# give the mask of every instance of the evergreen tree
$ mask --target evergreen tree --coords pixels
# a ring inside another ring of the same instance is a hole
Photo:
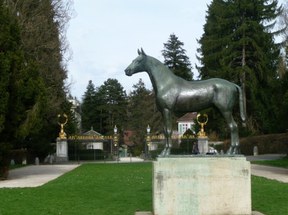
[[[155,97],[153,92],[145,87],[145,85],[141,78],[139,81],[137,84],[133,85],[133,89],[128,98],[128,121],[126,127],[127,130],[132,130],[134,135],[133,136],[133,141],[136,146],[137,151],[140,152],[145,151],[145,145],[146,129],[149,124],[151,130],[151,134],[162,131],[161,114],[157,109],[155,103]]]
[[[111,134],[115,125],[118,127],[119,133],[123,129],[123,125],[124,125],[127,119],[126,114],[127,112],[126,107],[127,109],[126,93],[122,86],[117,79],[112,79],[108,78],[99,88],[96,95],[98,99],[97,105],[97,109],[101,112],[101,116],[102,126],[101,124],[103,134]]]
[[[126,102],[126,93],[120,83],[115,79],[108,79],[105,83],[96,89],[91,79],[89,82],[85,93],[83,97],[83,101],[81,106],[82,112],[82,126],[83,130],[89,130],[92,126],[94,130],[95,130],[102,134],[107,135],[113,133],[113,129],[115,125],[121,130],[126,121]]]
[[[97,106],[96,101],[96,90],[92,80],[90,80],[87,86],[86,91],[82,99],[82,103],[81,107],[82,113],[82,127],[83,131],[91,130],[90,129],[92,126],[93,128],[93,129],[97,130],[98,128],[97,124],[98,124],[96,119],[97,115],[96,111],[95,111]]]
[[[21,47],[20,32],[18,24],[15,18],[12,17],[7,7],[5,6],[6,13],[10,15],[3,24],[6,22],[10,29],[10,34],[9,38],[1,37],[1,42],[5,43],[7,47],[14,48],[9,50],[3,50],[3,56],[9,56],[9,61],[5,61],[11,64],[6,66],[8,72],[9,80],[6,84],[6,88],[2,91],[4,95],[8,95],[6,104],[7,106],[6,113],[0,116],[5,117],[3,132],[2,134],[0,131],[1,139],[6,141],[12,144],[15,149],[29,134],[38,132],[41,127],[38,117],[40,116],[40,112],[43,107],[43,94],[45,94],[45,89],[42,80],[39,76],[38,72],[33,65],[24,61],[24,53]],[[0,76],[6,79],[5,70],[1,70],[4,74]]]
[[[5,117],[8,110],[9,91],[7,91],[11,74],[12,66],[13,62],[12,58],[14,53],[17,49],[17,45],[19,44],[19,35],[17,35],[17,31],[19,34],[19,31],[11,19],[12,19],[2,0],[0,2],[0,93],[0,133],[4,129]]]
[[[201,56],[198,58],[203,66],[198,67],[200,76],[203,79],[214,77],[224,78],[241,85],[243,92],[243,97],[245,108],[247,103],[247,111],[249,118],[248,125],[251,131],[252,129],[262,132],[268,132],[271,127],[271,115],[273,119],[273,101],[271,101],[272,92],[271,89],[271,81],[276,78],[276,72],[279,53],[279,48],[274,42],[274,34],[271,30],[280,11],[277,7],[277,0],[270,1],[264,0],[255,2],[248,0],[235,0],[231,1],[213,0],[208,9],[208,13],[206,17],[206,23],[204,26],[204,33],[199,41],[201,47],[198,51]]]
[[[187,55],[186,56],[186,51],[183,47],[185,43],[181,42],[175,34],[171,34],[167,42],[168,43],[164,43],[164,50],[162,50],[162,54],[164,57],[164,64],[168,66],[176,75],[181,77],[187,80],[192,80],[193,78],[193,74],[191,70],[191,64]]]
[[[9,163],[10,165],[9,156],[9,151],[12,147],[12,145],[7,138],[5,134],[6,127],[7,123],[7,117],[9,114],[9,101],[10,99],[9,86],[11,79],[11,74],[15,69],[14,67],[17,56],[19,44],[19,30],[17,24],[7,9],[7,8],[2,0],[0,0],[0,93],[0,155],[0,179],[6,179],[8,175]]]
[[[141,78],[137,84],[133,85],[133,89],[129,96],[129,106],[128,110],[129,122],[129,129],[133,130],[138,131],[146,132],[146,128],[149,123],[150,126],[152,131],[158,130],[159,126],[159,122],[156,121],[157,117],[156,116],[160,114],[156,109],[155,104],[155,100],[153,92],[145,87],[145,85]]]
[[[66,24],[58,17],[65,17],[65,14],[59,14],[59,7],[62,1],[38,1],[32,0],[22,1],[11,0],[7,1],[1,1],[1,5],[11,17],[7,19],[3,23],[10,23],[11,33],[8,38],[0,37],[0,42],[14,47],[13,53],[3,49],[6,56],[10,55],[10,60],[5,62],[7,71],[9,70],[9,79],[8,86],[6,86],[1,96],[6,96],[6,105],[5,123],[0,125],[3,130],[1,134],[1,139],[11,143],[14,148],[25,148],[36,153],[34,156],[42,157],[46,156],[49,152],[50,143],[55,141],[59,131],[57,120],[57,114],[63,112],[69,115],[70,107],[66,98],[66,90],[64,84],[64,80],[66,77],[66,71],[62,60],[63,54],[62,42],[59,37],[60,27]]]
[[[277,112],[277,117],[275,120],[275,126],[276,131],[285,132],[287,131],[288,123],[287,124],[288,112],[288,87],[287,89],[288,83],[288,63],[287,65],[288,59],[288,43],[287,43],[285,52],[285,55],[280,57],[279,70],[278,68],[279,73],[279,77],[276,84],[274,91],[278,98],[282,98],[275,100],[274,109],[276,114]]]
[[[284,37],[284,50],[286,45],[287,47],[288,39],[288,2],[287,2],[283,5],[283,9],[281,13],[279,19],[280,17],[280,23],[279,21],[280,28],[284,28],[283,39]]]

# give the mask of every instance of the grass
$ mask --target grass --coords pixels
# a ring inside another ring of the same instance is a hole
[[[36,188],[24,188],[0,189],[0,215],[20,214],[23,215],[51,215],[61,214],[77,215],[81,214],[86,215],[134,215],[136,210],[152,210],[152,193],[151,189],[152,185],[152,163],[140,163],[138,164],[86,164],[43,186]]]
[[[288,213],[288,185],[287,183],[283,183],[273,180],[266,179],[261,177],[252,176],[252,209],[263,213],[266,215],[287,215]]]
[[[64,215],[133,215],[137,210],[144,211],[152,211],[152,163],[131,163],[129,164],[85,164],[55,180],[37,188],[26,188],[0,189],[0,215],[8,215],[12,214],[23,215],[55,215],[59,214]],[[252,208],[267,215],[288,215],[288,184],[278,182],[259,177],[252,176]]]
[[[251,163],[256,164],[265,165],[278,167],[287,168],[288,168],[288,157],[286,157],[281,159],[275,160],[268,160],[258,161],[254,161]]]

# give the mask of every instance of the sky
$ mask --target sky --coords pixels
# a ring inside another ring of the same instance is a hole
[[[68,63],[68,83],[70,86],[71,94],[81,100],[86,90],[89,81],[91,79],[96,88],[103,85],[106,80],[110,78],[117,79],[128,95],[133,89],[133,85],[137,84],[140,78],[144,81],[146,88],[153,89],[147,73],[142,73],[136,74],[131,77],[126,76],[124,70],[137,56],[137,49],[143,48],[145,53],[158,59],[163,62],[163,57],[161,53],[171,34],[175,34],[180,41],[184,43],[183,47],[193,67],[197,63],[196,56],[196,51],[199,47],[197,41],[203,33],[203,27],[208,4],[210,4],[211,0],[144,0],[74,0],[73,8],[75,14],[69,22],[66,36],[68,41],[71,55],[71,59]],[[191,70],[195,73],[196,69]]]
[[[175,34],[180,41],[184,43],[183,47],[193,67],[194,79],[198,74],[194,64],[199,64],[196,58],[198,45],[197,40],[201,38],[207,10],[213,0],[120,0],[73,0],[74,15],[68,24],[67,32],[66,36],[68,41],[71,55],[71,59],[68,63],[68,78],[67,83],[70,87],[71,94],[79,100],[81,100],[86,90],[89,80],[91,80],[96,87],[100,87],[109,78],[117,79],[128,95],[133,89],[133,85],[137,84],[140,78],[144,81],[146,88],[153,89],[147,73],[138,73],[130,77],[126,76],[124,70],[137,56],[137,49],[143,48],[146,54],[154,57],[163,62],[163,57],[161,53],[171,34]],[[279,0],[281,4],[287,0]]]

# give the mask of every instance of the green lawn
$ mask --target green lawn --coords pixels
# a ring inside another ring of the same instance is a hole
[[[58,214],[67,215],[90,215],[134,215],[136,210],[152,210],[152,193],[151,189],[152,183],[152,163],[139,163],[135,164],[86,164],[43,186],[36,188],[30,188],[0,189],[0,215],[26,215],[47,215],[49,214],[54,215]]]
[[[281,183],[274,180],[269,180],[264,178],[252,176],[252,205],[254,209],[262,212],[266,215],[284,215],[288,214],[288,184],[286,183]],[[285,158],[277,160],[252,161],[252,163],[256,164],[272,166],[286,168],[288,168],[288,159],[286,156]]]
[[[265,214],[266,215],[288,215],[288,184],[275,181],[276,180],[271,180],[260,177],[252,176],[252,206],[253,210],[259,211]]]
[[[288,157],[287,157],[280,159],[276,160],[272,160],[256,161],[251,162],[254,164],[266,165],[273,166],[277,167],[288,168]]]
[[[55,180],[50,182],[43,186],[36,188],[26,188],[0,189],[0,215],[27,215],[51,215],[74,215],[90,215],[134,215],[136,210],[147,211],[152,211],[152,163],[131,163],[129,164],[85,164]],[[252,199],[253,209],[262,212],[266,215],[288,215],[288,184],[278,182],[258,177],[252,176]]]

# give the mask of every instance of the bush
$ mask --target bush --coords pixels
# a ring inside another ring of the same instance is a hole
[[[280,134],[270,134],[258,136],[249,137],[245,138],[241,138],[240,143],[240,149],[242,154],[248,155],[252,155],[254,146],[258,146],[258,153],[261,154],[278,153],[282,154],[284,153],[288,154],[288,133],[284,133]]]
[[[264,135],[254,136],[243,138],[240,139],[240,153],[246,155],[253,155],[253,150],[254,146],[258,146],[258,154],[271,154],[275,153],[284,154],[286,153],[288,156],[288,133],[282,133],[280,134],[270,134]],[[230,146],[230,140],[226,140],[222,145],[218,145],[214,147],[219,151],[223,149],[225,153],[229,148]]]
[[[23,160],[27,158],[27,150],[23,149],[15,149],[17,150],[11,150],[10,153],[11,160],[12,158],[15,162],[15,164],[22,164]]]

